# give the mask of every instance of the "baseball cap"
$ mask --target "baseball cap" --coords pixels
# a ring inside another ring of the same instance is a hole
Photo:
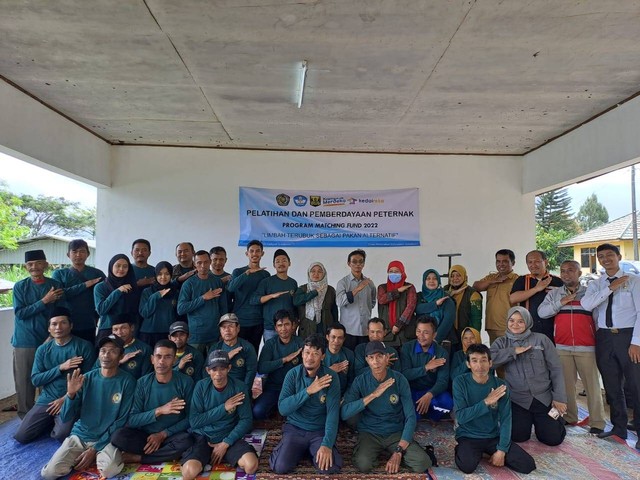
[[[368,342],[365,348],[365,356],[367,356],[372,355],[376,353],[380,353],[384,354],[388,352],[386,352],[386,348],[384,343],[379,341],[370,341],[372,342]]]
[[[219,325],[220,325],[225,322],[239,324],[239,320],[237,316],[233,313],[227,313],[221,317],[219,321]]]
[[[104,344],[109,343],[114,343],[123,353],[125,346],[123,340],[119,337],[113,334],[110,335],[102,338],[101,338],[98,343],[98,348],[101,348]]]
[[[187,323],[183,321],[176,321],[171,324],[169,328],[169,335],[171,335],[177,332],[182,332],[189,333],[189,328]]]
[[[217,366],[229,366],[230,362],[229,357],[226,351],[220,350],[214,350],[208,355],[206,367],[211,368]]]

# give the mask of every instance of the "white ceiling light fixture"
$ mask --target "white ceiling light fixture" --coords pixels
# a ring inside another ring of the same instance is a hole
[[[306,79],[308,63],[307,60],[303,60],[301,64],[300,71],[299,89],[299,93],[297,105],[298,108],[301,108],[303,100],[304,91]]]

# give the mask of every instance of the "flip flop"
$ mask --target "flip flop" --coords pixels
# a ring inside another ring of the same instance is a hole
[[[18,408],[17,409],[17,404],[12,404],[14,405],[11,405],[2,409],[1,411],[4,412],[17,412]]]

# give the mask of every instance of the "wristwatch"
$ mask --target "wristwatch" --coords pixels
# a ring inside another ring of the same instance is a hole
[[[404,449],[399,445],[397,445],[394,451],[394,452],[399,453],[404,456],[406,452],[406,449]]]

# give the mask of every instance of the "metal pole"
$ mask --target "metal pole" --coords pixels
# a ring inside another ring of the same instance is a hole
[[[638,240],[637,220],[636,205],[636,199],[635,176],[635,165],[631,165],[631,169],[632,209],[632,224],[633,236],[634,256],[634,260],[639,261]]]

